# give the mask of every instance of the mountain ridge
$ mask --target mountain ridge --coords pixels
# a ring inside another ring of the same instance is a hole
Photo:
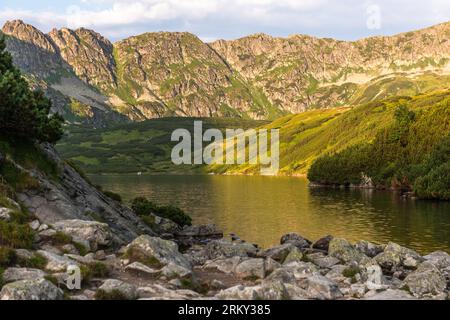
[[[61,112],[72,122],[89,122],[100,126],[112,122],[137,121],[168,116],[207,117],[234,117],[258,119],[274,119],[287,114],[298,113],[313,109],[323,109],[355,105],[391,95],[414,95],[447,86],[450,69],[450,22],[444,23],[427,28],[391,36],[377,36],[354,41],[345,41],[297,34],[282,38],[260,33],[234,40],[219,40],[207,43],[189,32],[149,32],[127,38],[113,43],[95,31],[84,28],[73,30],[66,28],[52,30],[46,34],[20,20],[6,22],[2,30],[8,37],[8,49],[12,54],[15,62],[37,86],[59,97],[55,110]]]

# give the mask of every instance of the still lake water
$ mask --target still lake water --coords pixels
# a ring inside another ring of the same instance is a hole
[[[450,203],[404,200],[390,192],[367,190],[341,190],[308,188],[308,181],[302,178],[282,177],[232,176],[117,176],[91,176],[92,181],[108,190],[121,194],[126,201],[138,196],[144,196],[160,204],[172,204],[180,207],[188,213],[196,224],[216,223],[227,235],[232,232],[250,242],[266,247],[277,244],[282,235],[289,232],[296,232],[312,240],[316,240],[328,234],[354,241],[362,239],[379,243],[386,243],[392,241],[417,250],[422,253],[428,253],[438,249],[450,252]]]

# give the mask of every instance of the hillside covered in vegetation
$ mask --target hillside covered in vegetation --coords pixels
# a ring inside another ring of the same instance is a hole
[[[200,165],[196,166],[185,165],[175,166],[171,160],[171,150],[178,142],[171,142],[171,135],[174,130],[181,128],[189,130],[193,138],[194,121],[202,121],[204,130],[212,128],[223,130],[237,128],[247,129],[267,124],[269,121],[263,121],[222,118],[162,118],[123,125],[102,129],[95,129],[84,126],[70,126],[67,133],[57,145],[57,150],[74,165],[86,172],[91,174],[108,173],[206,173],[206,168]]]
[[[374,187],[414,190],[421,198],[431,198],[448,199],[450,187],[449,182],[449,169],[450,97],[450,91],[441,91],[425,95],[396,97],[364,104],[352,109],[338,109],[325,111],[314,111],[282,118],[264,127],[269,129],[276,128],[280,129],[280,174],[291,175],[306,175],[313,182],[329,185],[360,185],[365,183]],[[211,166],[210,170],[215,173],[238,174],[258,174],[260,166],[254,165],[224,166]]]

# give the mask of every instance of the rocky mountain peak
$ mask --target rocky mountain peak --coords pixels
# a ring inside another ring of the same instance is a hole
[[[107,90],[116,85],[115,70],[115,63],[113,55],[113,46],[111,42],[94,31],[83,28],[72,30],[67,28],[63,28],[59,30],[53,29],[48,35],[58,48],[60,54],[64,61],[70,65],[77,76],[82,80],[87,83],[103,90]]]
[[[54,89],[88,104],[85,87],[62,82],[69,77],[76,77],[78,82],[96,88],[103,96],[91,93],[103,108],[116,110],[133,121],[165,116],[211,116],[250,117],[256,119],[271,119],[286,113],[296,113],[315,108],[325,108],[355,105],[394,95],[413,95],[445,86],[450,76],[450,23],[445,23],[421,30],[390,36],[373,37],[354,41],[343,41],[297,34],[282,38],[260,33],[234,40],[220,40],[210,43],[205,43],[195,35],[185,32],[152,32],[130,37],[113,44],[95,31],[83,28],[73,30],[66,28],[54,29],[47,35],[19,20],[5,23],[4,32],[12,36],[8,41],[8,50],[12,53],[15,62],[22,70],[50,83]]]
[[[33,26],[25,23],[21,20],[12,20],[5,23],[2,29],[3,33],[12,36],[17,39],[25,42],[33,44],[39,48],[48,52],[55,53],[56,49],[47,36],[42,32]]]

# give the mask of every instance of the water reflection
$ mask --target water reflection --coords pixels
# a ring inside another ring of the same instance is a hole
[[[92,180],[109,190],[120,193],[128,200],[138,196],[145,196],[159,203],[178,205],[191,215],[196,223],[217,223],[226,233],[233,232],[239,234],[242,238],[266,247],[277,243],[282,234],[293,231],[298,232],[313,240],[329,234],[357,241],[362,239],[382,243],[393,241],[426,252],[440,249],[450,251],[450,202],[428,202],[404,200],[391,193],[369,190],[309,189],[306,179],[282,177],[181,176],[93,176]]]

